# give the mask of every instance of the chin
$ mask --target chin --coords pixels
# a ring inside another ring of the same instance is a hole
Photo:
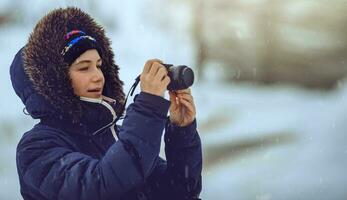
[[[102,99],[102,95],[100,94],[101,95],[96,95],[87,94],[83,95],[79,95],[82,97],[90,98],[95,99]]]
[[[101,99],[102,99],[102,95],[97,95],[99,96],[94,96],[88,98]]]

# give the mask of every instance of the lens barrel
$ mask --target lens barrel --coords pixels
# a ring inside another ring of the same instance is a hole
[[[168,72],[168,76],[170,77],[170,83],[167,87],[168,90],[181,90],[186,89],[193,85],[194,81],[194,73],[192,69],[185,65],[182,65],[174,66],[171,64],[162,64],[167,68]]]

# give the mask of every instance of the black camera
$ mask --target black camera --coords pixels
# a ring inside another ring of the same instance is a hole
[[[192,69],[187,66],[183,65],[173,66],[175,65],[169,64],[163,64],[167,69],[168,73],[168,77],[169,76],[171,81],[167,87],[167,90],[180,90],[189,88],[192,84],[193,86],[194,78],[194,73]]]
[[[161,64],[166,67],[170,81],[169,85],[167,86],[167,90],[181,90],[186,89],[193,85],[194,79],[194,73],[192,69],[187,66],[184,65],[174,66],[171,64]],[[125,99],[125,100],[124,104],[121,104],[118,113],[117,111],[117,116],[116,120],[112,124],[116,123],[119,119],[123,119],[122,115],[123,116],[126,105],[129,95],[129,94],[132,96],[137,86],[140,81],[140,76],[142,75],[138,75],[134,83],[131,87]]]

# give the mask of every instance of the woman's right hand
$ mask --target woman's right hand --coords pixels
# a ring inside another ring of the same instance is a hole
[[[164,97],[164,93],[167,88],[168,84],[170,83],[170,79],[167,75],[167,71],[166,67],[162,65],[162,61],[157,59],[153,59],[146,62],[141,75],[140,78],[141,84],[140,82],[141,91],[144,92],[159,96]]]

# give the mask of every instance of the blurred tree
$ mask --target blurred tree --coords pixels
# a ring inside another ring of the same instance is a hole
[[[215,63],[220,63],[224,68],[223,74],[225,79],[233,81],[254,81],[266,83],[281,82],[299,84],[312,87],[331,87],[340,79],[344,78],[347,72],[346,64],[347,42],[347,29],[344,25],[347,21],[346,7],[344,2],[336,0],[326,3],[326,1],[303,1],[297,0],[286,2],[277,0],[255,1],[236,0],[232,1],[222,0],[198,0],[194,2],[195,11],[194,30],[193,35],[198,49],[197,56],[197,64],[200,77],[203,78],[205,68],[216,67]]]

